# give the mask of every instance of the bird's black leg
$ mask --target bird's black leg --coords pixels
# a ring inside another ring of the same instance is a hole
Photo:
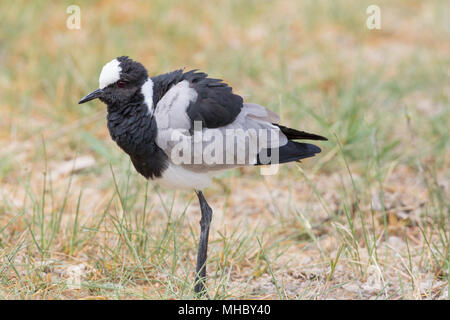
[[[213,212],[211,208],[208,204],[203,195],[201,191],[195,191],[198,197],[201,210],[201,219],[200,221],[201,231],[198,249],[197,262],[196,270],[195,285],[194,290],[196,294],[201,295],[207,293],[205,287],[206,273],[206,269],[207,249],[208,245],[209,229],[212,217]]]

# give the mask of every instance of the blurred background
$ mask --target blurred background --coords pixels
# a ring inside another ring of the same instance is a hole
[[[98,87],[98,77],[104,63],[124,54],[144,64],[152,76],[179,68],[199,69],[230,84],[246,101],[261,104],[281,114],[282,124],[329,137],[329,141],[320,144],[322,153],[299,164],[284,165],[277,176],[263,177],[255,167],[226,172],[206,193],[214,211],[208,265],[210,295],[215,298],[287,299],[443,299],[448,298],[449,260],[449,190],[450,6],[448,1],[334,1],[330,0],[308,1],[161,1],[0,1],[0,229],[0,298],[5,299],[166,299],[191,298],[198,229],[199,209],[192,193],[160,189],[137,174],[126,155],[113,143],[106,128],[106,107],[97,101],[78,106],[79,99]],[[366,8],[374,3],[380,7],[381,29],[368,30]],[[73,13],[66,10],[72,4],[80,8],[80,29],[70,29]]]

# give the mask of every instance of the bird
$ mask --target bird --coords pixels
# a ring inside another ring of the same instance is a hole
[[[223,170],[246,166],[277,165],[312,157],[322,151],[318,146],[293,140],[318,140],[327,141],[325,137],[281,125],[278,114],[258,104],[247,102],[221,79],[210,78],[207,74],[196,69],[188,71],[181,69],[150,77],[146,68],[140,63],[126,56],[120,56],[105,64],[102,69],[99,78],[99,88],[82,98],[79,104],[98,99],[106,104],[107,112],[106,120],[110,136],[123,151],[128,154],[137,172],[147,179],[153,180],[161,186],[173,189],[185,189],[193,191],[197,196],[201,212],[200,229],[194,284],[194,293],[198,296],[208,295],[206,287],[206,266],[209,232],[213,212],[202,191],[212,184],[212,177]]]

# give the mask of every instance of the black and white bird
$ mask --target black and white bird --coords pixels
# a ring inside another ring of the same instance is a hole
[[[169,188],[191,189],[196,192],[201,210],[201,231],[198,250],[194,291],[198,294],[205,293],[206,264],[209,229],[213,211],[200,191],[210,185],[212,175],[226,169],[247,165],[276,164],[296,161],[313,156],[321,151],[316,145],[291,141],[296,139],[328,140],[324,137],[280,125],[278,115],[262,106],[252,103],[244,103],[243,98],[232,92],[232,88],[221,80],[209,78],[207,74],[194,70],[186,72],[178,70],[149,78],[146,68],[142,64],[122,55],[104,65],[99,78],[99,88],[80,100],[80,104],[98,98],[107,105],[107,124],[111,138],[128,154],[136,170],[143,176]]]

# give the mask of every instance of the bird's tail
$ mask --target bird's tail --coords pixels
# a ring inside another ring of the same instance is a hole
[[[292,141],[288,141],[286,145],[279,147],[281,148],[264,149],[259,153],[256,165],[278,164],[301,160],[302,159],[312,157],[321,152],[320,148],[312,144],[306,143],[301,143]]]
[[[282,125],[277,124],[273,124],[277,126],[278,126],[281,132],[290,140],[304,139],[309,140],[320,140],[327,141],[328,139],[322,136],[290,128]]]

